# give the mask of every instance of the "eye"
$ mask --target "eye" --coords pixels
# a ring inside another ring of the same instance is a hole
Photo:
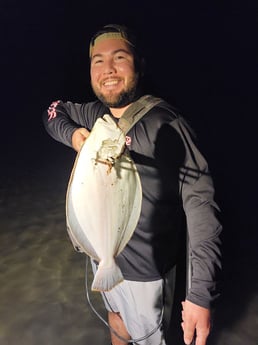
[[[99,57],[96,57],[92,59],[91,64],[93,65],[97,65],[102,63],[103,61],[103,59]]]
[[[100,59],[96,59],[94,62],[94,64],[99,64],[103,62],[104,61]]]
[[[122,61],[126,59],[126,56],[122,54],[117,55],[115,57],[115,61]]]

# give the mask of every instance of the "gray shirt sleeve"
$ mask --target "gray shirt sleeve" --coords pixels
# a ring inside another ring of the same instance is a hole
[[[214,188],[207,162],[196,146],[193,140],[190,129],[183,119],[179,118],[172,122],[172,126],[180,133],[186,149],[185,165],[181,168],[180,175],[181,190],[183,206],[186,217],[189,242],[189,248],[191,276],[188,293],[186,298],[190,301],[204,307],[209,308],[217,298],[220,292],[219,286],[221,277],[221,240],[220,238],[222,227],[218,216],[220,212],[219,208],[214,199]]]
[[[47,110],[43,112],[43,123],[48,134],[54,139],[72,148],[72,141],[71,141],[73,132],[78,128],[83,127],[91,130],[97,118],[110,111],[105,107],[98,101],[85,103],[81,104],[69,102],[64,102],[60,100],[52,103]]]

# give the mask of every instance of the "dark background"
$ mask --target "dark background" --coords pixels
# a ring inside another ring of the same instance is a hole
[[[218,309],[213,344],[223,344],[215,341],[223,332],[244,333],[246,338],[244,345],[258,345],[257,286],[258,259],[257,211],[257,68],[258,6],[256,1],[227,1],[218,3],[208,2],[201,4],[194,1],[162,2],[152,3],[148,1],[99,2],[75,1],[1,1],[1,123],[1,184],[5,185],[7,176],[12,183],[19,185],[20,181],[40,171],[39,183],[46,183],[51,178],[66,182],[74,156],[72,150],[61,145],[47,135],[42,125],[41,114],[53,100],[60,99],[81,103],[92,98],[89,82],[88,63],[88,45],[91,35],[101,26],[108,23],[124,23],[136,29],[141,37],[147,62],[147,75],[157,94],[168,100],[180,110],[193,126],[198,136],[199,146],[208,160],[216,187],[216,198],[222,210],[224,254],[224,276],[223,293]]]

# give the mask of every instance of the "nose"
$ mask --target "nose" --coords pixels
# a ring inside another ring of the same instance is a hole
[[[111,74],[115,73],[116,70],[114,64],[112,60],[107,60],[104,65],[103,72],[105,74]]]

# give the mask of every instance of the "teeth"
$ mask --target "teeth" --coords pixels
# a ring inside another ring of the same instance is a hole
[[[116,85],[118,82],[117,80],[112,80],[114,81],[107,81],[103,84],[106,86]]]

